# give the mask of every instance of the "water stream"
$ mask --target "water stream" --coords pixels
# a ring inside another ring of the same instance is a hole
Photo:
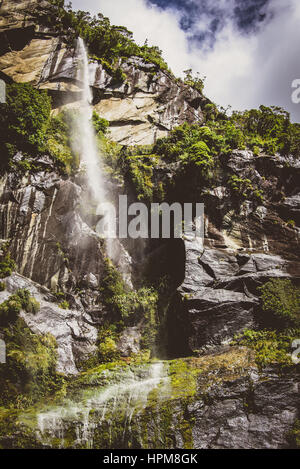
[[[127,367],[116,372],[106,370],[102,372],[104,381],[108,380],[106,384],[94,386],[85,386],[70,398],[64,400],[61,405],[40,412],[37,416],[37,437],[46,445],[52,446],[53,441],[59,442],[59,447],[63,448],[67,446],[72,432],[72,447],[95,448],[94,437],[96,433],[102,435],[104,447],[117,444],[121,447],[126,445],[125,440],[130,436],[132,420],[141,414],[147,405],[150,393],[156,390],[158,394],[155,399],[162,399],[169,395],[168,366],[163,362],[155,362],[155,363],[139,366],[134,369]],[[99,442],[95,445],[99,448]]]
[[[87,375],[87,382],[80,383],[68,392],[68,396],[58,405],[43,407],[43,411],[38,411],[35,416],[37,420],[36,434],[37,438],[43,445],[51,447],[55,445],[62,448],[71,446],[89,448],[114,445],[126,446],[131,430],[132,420],[140,414],[147,405],[150,394],[156,390],[155,400],[168,396],[168,380],[167,365],[163,362],[159,361],[142,365],[118,367],[93,373]],[[99,212],[99,208],[107,203],[107,190],[105,176],[95,133],[92,122],[92,95],[89,80],[88,54],[83,40],[79,38],[77,43],[76,54],[78,65],[77,81],[83,84],[80,107],[74,118],[73,129],[73,139],[74,151],[78,153],[86,171],[86,176],[90,198],[87,203],[97,203]],[[106,239],[107,255],[112,256],[112,240]],[[107,216],[107,212],[103,211],[102,216]],[[97,442],[93,441],[97,434]]]

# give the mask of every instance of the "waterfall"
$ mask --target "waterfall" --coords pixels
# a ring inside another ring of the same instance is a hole
[[[79,61],[77,75],[77,80],[83,84],[82,93],[82,103],[77,118],[76,133],[76,148],[73,149],[79,153],[82,162],[86,168],[88,183],[94,197],[99,204],[106,202],[105,189],[105,180],[102,169],[100,156],[95,133],[92,123],[92,94],[89,81],[88,54],[83,41],[80,37],[77,44],[77,56]]]
[[[79,156],[80,160],[86,171],[86,176],[88,188],[91,195],[85,203],[90,207],[94,204],[96,207],[96,214],[100,219],[97,225],[97,232],[106,239],[106,248],[107,254],[119,269],[125,282],[131,287],[131,267],[132,261],[130,256],[116,237],[115,229],[116,227],[116,214],[114,204],[109,200],[114,198],[108,189],[107,182],[103,169],[103,156],[99,147],[92,121],[93,110],[92,103],[93,98],[90,83],[89,62],[87,49],[82,38],[78,38],[76,47],[77,69],[77,80],[82,86],[80,106],[72,119],[72,132],[71,139],[73,152]]]
[[[103,444],[108,446],[113,444],[124,445],[126,439],[139,436],[135,434],[131,435],[131,426],[135,424],[135,429],[140,416],[147,405],[152,391],[157,390],[159,399],[167,398],[169,391],[168,366],[163,362],[156,362],[151,364],[137,367],[133,369],[126,367],[115,372],[103,371],[103,385],[91,387],[82,394],[75,395],[72,400],[65,400],[62,405],[40,413],[37,417],[38,427],[38,438],[46,445],[50,445],[53,440],[59,441],[61,448],[65,447],[67,436],[72,429],[74,435],[73,446],[78,447],[94,448],[95,433],[106,435]]]
[[[80,107],[74,115],[74,119],[72,119],[72,145],[74,153],[79,155],[81,163],[85,169],[87,182],[90,193],[90,197],[97,208],[96,214],[102,218],[101,223],[104,230],[106,226],[113,226],[109,224],[111,214],[108,209],[109,205],[107,197],[108,192],[107,190],[106,179],[103,170],[103,160],[95,132],[92,122],[92,117],[93,111],[92,102],[93,98],[90,83],[88,53],[82,38],[77,39],[76,55],[78,63],[77,80],[82,86]],[[109,257],[112,257],[112,245],[111,240],[107,237],[106,244]],[[98,233],[104,235],[106,233]]]

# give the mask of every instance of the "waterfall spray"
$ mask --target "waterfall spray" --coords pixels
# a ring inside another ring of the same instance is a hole
[[[86,167],[88,183],[93,195],[97,202],[104,203],[106,199],[105,194],[105,185],[100,156],[95,134],[92,123],[92,94],[89,81],[88,56],[83,40],[79,37],[77,45],[77,53],[79,60],[77,76],[78,81],[83,82],[82,97],[82,103],[78,118],[78,125],[76,129],[77,134],[75,151],[79,152],[81,160]]]
[[[76,117],[73,127],[73,150],[79,155],[81,163],[85,166],[88,186],[93,200],[97,206],[97,210],[96,214],[102,217],[101,224],[104,228],[105,225],[112,226],[109,222],[109,218],[111,214],[109,210],[109,203],[107,199],[107,191],[103,169],[103,163],[92,121],[93,110],[92,103],[93,96],[91,91],[89,70],[88,55],[84,42],[82,38],[78,38],[77,43],[76,53],[78,60],[77,81],[83,84],[82,93],[81,105]],[[107,252],[110,258],[112,255],[112,240],[106,239],[107,248]]]

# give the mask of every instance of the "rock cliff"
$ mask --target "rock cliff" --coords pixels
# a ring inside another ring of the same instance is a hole
[[[0,410],[0,446],[7,448],[31,447],[104,448],[284,448],[291,446],[291,434],[299,416],[299,366],[290,362],[292,329],[279,352],[273,342],[266,351],[231,345],[246,330],[261,332],[270,325],[262,309],[261,288],[271,280],[289,280],[292,289],[300,286],[299,238],[300,209],[299,160],[296,156],[262,151],[257,154],[248,148],[222,152],[216,156],[218,163],[213,183],[189,193],[188,200],[205,203],[205,240],[128,242],[128,253],[117,240],[118,259],[113,267],[108,263],[105,240],[96,233],[95,226],[99,219],[93,206],[86,208],[87,188],[79,168],[65,173],[51,153],[15,151],[0,178],[0,259],[14,258],[16,272],[6,271],[0,286],[0,303],[6,304],[10,297],[25,289],[39,302],[39,310],[34,313],[20,307],[21,320],[36,336],[53,335],[57,346],[56,372],[65,379],[63,392],[53,399],[53,408],[48,409],[41,395],[21,402],[14,416],[6,409]],[[139,157],[146,172],[146,189],[164,188],[170,199],[186,187],[192,191],[192,179],[184,171],[185,160],[171,162],[152,153],[155,143],[183,123],[203,125],[207,120],[206,106],[211,103],[201,92],[177,79],[168,71],[141,57],[121,57],[114,65],[120,74],[119,79],[101,58],[90,57],[89,72],[94,111],[109,122],[108,145],[119,144],[120,159],[107,170],[107,179],[115,194],[128,192],[130,200],[142,199],[134,195],[134,183],[140,188],[144,182],[135,164]],[[78,70],[79,50],[66,33],[44,25],[50,8],[49,1],[2,1],[0,6],[0,78],[7,83],[29,83],[39,90],[46,90],[52,99],[52,116],[80,106],[82,83]],[[166,361],[151,363],[145,353],[154,343]],[[246,183],[251,193],[238,194],[232,188],[231,180]],[[158,310],[152,311],[151,304],[158,296]],[[144,155],[140,156],[141,146],[148,146]],[[2,334],[14,334],[8,327]],[[156,277],[150,289],[145,288]]]

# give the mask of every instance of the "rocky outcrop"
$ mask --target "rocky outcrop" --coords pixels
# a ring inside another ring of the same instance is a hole
[[[63,309],[58,306],[56,297],[46,288],[18,274],[13,274],[5,279],[5,283],[6,289],[0,293],[0,304],[19,289],[27,289],[31,294],[40,304],[40,310],[35,314],[29,314],[22,311],[21,316],[32,331],[37,334],[50,334],[56,338],[58,356],[57,363],[57,371],[63,374],[70,375],[78,374],[78,365],[96,351],[97,330],[91,317],[86,311],[73,309]]]
[[[289,447],[289,434],[298,415],[299,405],[299,374],[287,373],[283,376],[278,375],[275,370],[269,369],[260,375],[253,371],[248,376],[240,378],[234,381],[229,381],[220,386],[214,386],[209,391],[209,403],[203,405],[203,401],[198,401],[188,407],[189,418],[194,418],[193,439],[195,448],[202,449],[281,449]]]
[[[2,0],[0,6],[0,33],[3,31],[9,31],[17,29],[22,29],[30,27],[36,27],[36,20],[39,15],[44,12],[49,8],[49,2],[46,0]]]
[[[125,449],[129,448],[144,449],[275,449],[291,448],[290,433],[299,414],[299,372],[293,368],[279,372],[273,367],[259,373],[251,353],[247,349],[235,347],[223,354],[193,359],[129,366],[113,366],[83,375],[73,382],[65,399],[55,405],[41,405],[24,413],[20,412],[15,422],[11,422],[6,433],[0,431],[0,444],[6,448],[56,448]]]
[[[41,170],[20,179],[17,173],[8,173],[1,179],[0,212],[1,221],[0,232],[0,238],[12,240],[10,248],[14,255],[18,270],[23,275],[41,284],[55,289],[59,286],[68,285],[69,291],[80,286],[80,282],[86,273],[92,273],[99,283],[103,262],[103,255],[101,249],[101,241],[98,236],[82,219],[80,213],[80,205],[83,194],[82,189],[75,183],[63,178],[56,173],[52,161],[46,158],[40,160]]]
[[[165,136],[174,127],[185,122],[203,121],[203,115],[201,109],[207,101],[200,93],[185,85],[167,72],[158,69],[158,67],[137,57],[133,57],[125,61],[119,61],[118,65],[126,77],[124,81],[118,81],[97,61],[89,62],[91,82],[94,92],[94,106],[99,115],[109,121],[112,139],[122,144],[152,144],[158,138]],[[18,32],[17,37],[22,37],[22,44],[16,44],[14,36],[7,34],[11,24],[7,16],[2,26],[2,34],[8,44],[0,56],[0,71],[3,77],[18,82],[29,82],[42,89],[47,89],[52,94],[54,107],[61,111],[63,106],[76,106],[80,99],[81,83],[78,73],[78,62],[81,58],[76,45],[66,43],[65,39],[50,32],[43,27],[31,28],[30,16],[22,15],[19,10],[10,12],[18,28],[24,27],[24,33]],[[9,7],[4,1],[4,7],[9,11]]]
[[[170,333],[170,349],[175,356],[179,345],[181,353],[188,354],[198,351],[203,352],[209,348],[224,345],[236,334],[264,323],[264,319],[261,315],[259,287],[272,278],[289,278],[298,284],[300,277],[298,211],[299,162],[292,157],[270,156],[255,157],[251,151],[235,151],[222,162],[222,173],[220,183],[233,174],[243,179],[248,178],[254,191],[256,187],[263,191],[264,197],[259,203],[250,200],[236,199],[229,189],[227,184],[208,191],[203,198],[205,209],[205,235],[204,242],[199,238],[193,241],[185,240],[185,279],[174,297],[168,313],[168,326]],[[286,221],[289,214],[294,214],[293,223]]]
[[[199,247],[199,243],[195,242],[186,242],[186,268],[185,279],[174,298],[168,314],[169,320],[168,326],[172,337],[170,344],[172,352],[176,354],[179,346],[182,353],[188,354],[198,351],[203,351],[210,347],[224,345],[230,341],[234,336],[247,328],[252,328],[264,319],[259,316],[259,287],[272,278],[292,278],[289,272],[298,269],[298,280],[300,276],[300,265],[283,259],[279,256],[259,253],[248,254],[235,252],[230,249],[215,249]]]

